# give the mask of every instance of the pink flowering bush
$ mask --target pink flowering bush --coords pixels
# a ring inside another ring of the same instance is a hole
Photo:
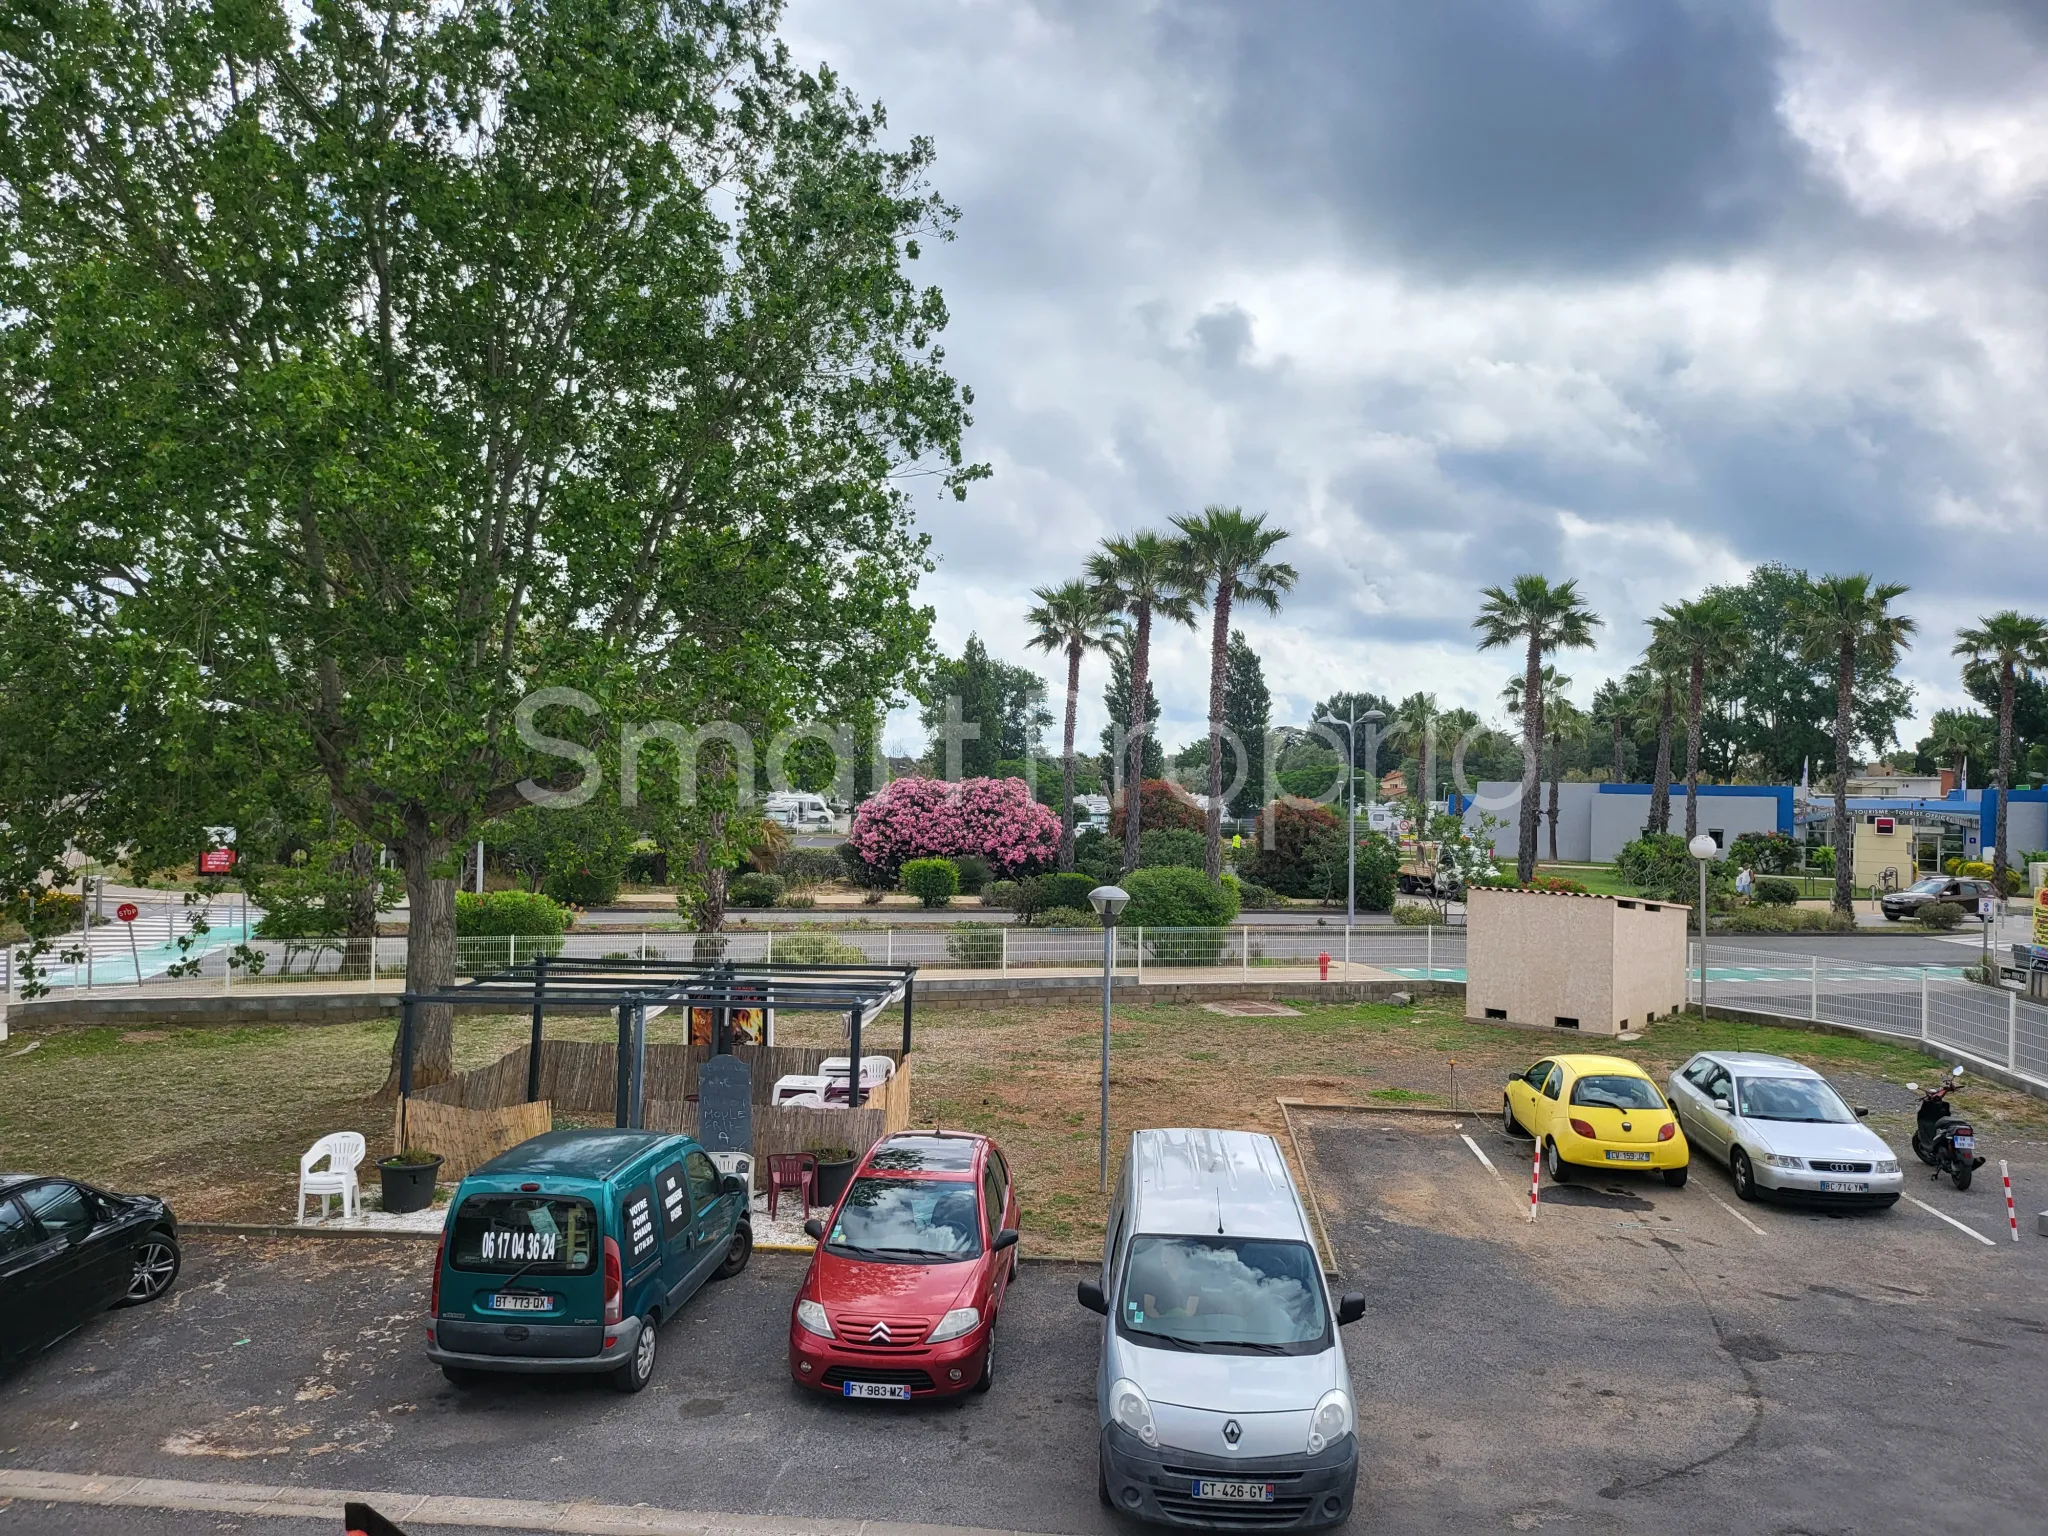
[[[1032,798],[1022,780],[977,778],[954,782],[923,778],[896,779],[857,808],[848,840],[855,856],[880,883],[891,883],[905,861],[927,857],[956,858],[966,855],[978,856],[1001,878],[1015,878],[1048,867],[1056,857],[1061,832],[1059,818]]]

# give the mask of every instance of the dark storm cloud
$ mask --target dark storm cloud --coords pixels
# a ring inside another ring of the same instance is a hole
[[[1753,242],[1806,183],[1804,157],[1773,113],[1781,39],[1759,6],[1739,0],[1677,5],[1629,0],[1561,0],[1524,6],[1481,0],[1340,0],[1247,5],[1225,2],[1200,12],[1171,11],[1170,51],[1219,75],[1228,97],[1213,143],[1232,179],[1286,219],[1319,205],[1354,239],[1441,273],[1627,268],[1678,254],[1696,256]]]

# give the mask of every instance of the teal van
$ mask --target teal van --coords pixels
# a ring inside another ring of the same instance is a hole
[[[657,1330],[705,1281],[731,1277],[745,1267],[753,1247],[746,1181],[723,1173],[699,1144],[689,1136],[635,1130],[558,1130],[527,1140],[472,1171],[456,1191],[437,1257],[429,1307],[428,1354],[452,1384],[467,1385],[486,1372],[607,1373],[622,1392],[645,1388],[654,1368]]]

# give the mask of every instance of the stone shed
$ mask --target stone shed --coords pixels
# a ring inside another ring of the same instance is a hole
[[[1468,894],[1467,1017],[1559,1026],[1611,1036],[1682,1008],[1687,996],[1689,906],[1640,899],[1473,887]]]

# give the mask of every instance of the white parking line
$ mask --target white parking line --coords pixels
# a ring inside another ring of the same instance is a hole
[[[1703,1191],[1710,1200],[1751,1230],[1756,1236],[1763,1237],[1767,1235],[1764,1230],[1740,1212],[1709,1191]]]
[[[1501,1178],[1498,1170],[1483,1150],[1469,1134],[1461,1133],[1461,1138],[1479,1160],[1497,1180]]]
[[[1910,1202],[1987,1246],[1997,1247],[1995,1242],[1973,1228],[1915,1197],[1907,1196]]]

